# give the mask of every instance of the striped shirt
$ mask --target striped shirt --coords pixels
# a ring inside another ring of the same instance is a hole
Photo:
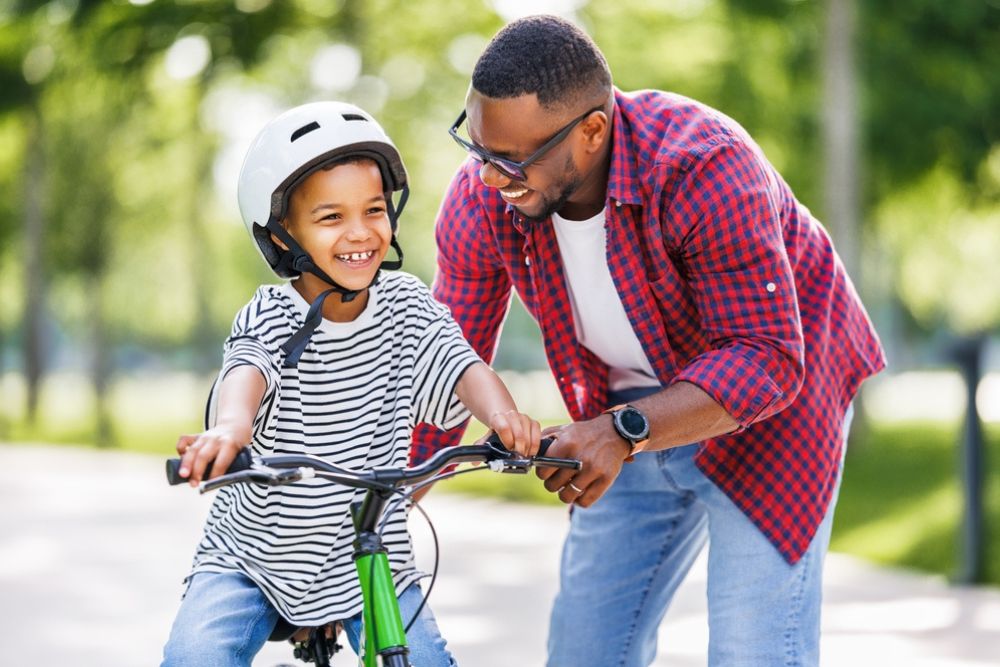
[[[280,345],[301,326],[309,306],[290,284],[262,286],[236,317],[226,348],[220,379],[236,366],[249,365],[261,371],[266,381],[265,394],[253,426],[252,448],[255,454],[312,454],[353,469],[406,466],[414,424],[426,421],[447,429],[469,417],[453,391],[464,370],[480,361],[445,308],[433,300],[427,287],[408,273],[383,273],[378,285],[371,288],[368,305],[357,319],[342,324],[324,320],[314,333],[296,368],[283,368]],[[254,580],[284,619],[299,625],[315,625],[349,617],[362,610],[362,598],[352,557],[355,534],[349,512],[350,503],[361,500],[365,493],[315,478],[284,486],[237,485],[220,489],[211,508],[190,576],[200,571],[240,571]],[[417,580],[406,526],[407,508],[401,506],[384,518],[383,535],[398,592]]]

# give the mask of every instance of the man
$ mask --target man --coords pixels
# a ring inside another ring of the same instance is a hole
[[[510,23],[494,37],[477,62],[465,108],[451,132],[473,157],[459,169],[441,206],[436,229],[439,254],[434,294],[448,306],[479,354],[491,359],[512,286],[540,326],[549,363],[574,423],[553,430],[552,455],[580,458],[582,470],[541,473],[547,488],[574,505],[550,627],[549,665],[649,665],[655,657],[657,628],[679,583],[708,539],[710,663],[714,665],[818,665],[822,570],[839,482],[851,401],[863,379],[885,366],[878,338],[823,228],[798,201],[746,132],[727,116],[689,99],[657,90],[627,94],[614,88],[606,61],[592,40],[571,24],[555,17],[535,16]],[[425,450],[449,439],[425,430],[416,441]]]

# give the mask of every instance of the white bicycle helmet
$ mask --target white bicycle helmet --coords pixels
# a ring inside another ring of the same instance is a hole
[[[313,301],[301,328],[282,345],[285,366],[295,366],[322,318],[322,304],[329,295],[339,293],[343,302],[352,301],[362,290],[350,290],[338,284],[316,265],[305,251],[280,224],[286,214],[289,196],[294,187],[315,171],[335,161],[354,156],[366,157],[375,161],[381,172],[392,231],[391,244],[398,256],[397,260],[381,262],[380,270],[401,268],[403,255],[396,238],[398,219],[408,197],[407,174],[398,150],[378,123],[366,112],[351,104],[330,101],[306,104],[287,111],[268,123],[253,141],[244,160],[238,183],[238,198],[242,218],[261,256],[279,277],[290,278],[309,272],[329,284],[330,288]],[[273,242],[272,234],[288,246],[287,251]],[[398,203],[393,205],[392,193],[401,191]],[[379,270],[368,287],[378,283]]]
[[[305,268],[272,240],[272,232],[286,242],[284,230],[279,224],[286,214],[289,195],[295,186],[316,170],[335,160],[357,155],[371,158],[379,165],[387,195],[394,240],[398,220],[407,196],[407,174],[398,150],[379,124],[367,112],[352,104],[328,101],[305,104],[286,111],[267,124],[253,141],[243,162],[238,183],[238,199],[242,218],[259,252],[271,268],[282,278],[294,278]],[[397,208],[392,206],[391,193],[404,191]],[[326,281],[335,284],[325,275],[319,276]]]

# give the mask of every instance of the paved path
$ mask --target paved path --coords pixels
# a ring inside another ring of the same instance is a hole
[[[159,458],[80,449],[0,445],[0,666],[134,667],[156,664],[176,607],[181,585],[209,500],[186,489],[167,487]],[[441,572],[431,603],[460,663],[467,667],[542,665],[547,611],[554,592],[558,549],[565,526],[565,510],[522,506],[436,493],[426,503],[441,541]],[[875,568],[839,554],[829,556],[823,638],[824,666],[1000,667],[1000,591],[949,587],[940,579]],[[662,629],[656,667],[705,665],[704,562],[700,560],[680,591]],[[254,665],[270,667],[290,659],[285,645],[269,645]],[[428,530],[415,518],[413,528],[423,564],[429,563]],[[355,664],[344,655],[337,665]]]

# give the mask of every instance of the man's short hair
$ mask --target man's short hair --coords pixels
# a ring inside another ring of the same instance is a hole
[[[496,34],[477,61],[472,77],[472,88],[488,98],[505,99],[534,93],[542,107],[574,106],[581,101],[592,103],[603,95],[610,94],[612,82],[610,71],[604,56],[590,37],[571,22],[555,16],[537,14],[511,22]]]

